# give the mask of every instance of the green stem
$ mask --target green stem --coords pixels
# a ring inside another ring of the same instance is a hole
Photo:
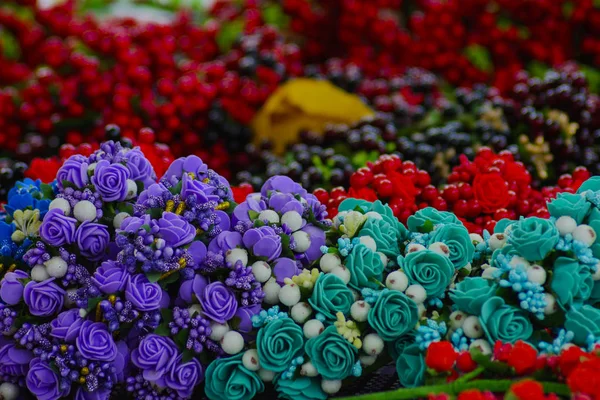
[[[393,391],[383,392],[358,396],[342,398],[341,400],[404,400],[422,398],[426,397],[430,394],[442,394],[457,395],[466,390],[473,389],[477,389],[483,391],[489,391],[495,393],[506,393],[516,381],[507,379],[501,380],[486,379],[488,380],[462,381],[456,381],[452,383],[437,385],[412,388],[404,388]],[[541,382],[545,393],[553,393],[563,396],[570,396],[570,389],[564,384],[553,382]]]

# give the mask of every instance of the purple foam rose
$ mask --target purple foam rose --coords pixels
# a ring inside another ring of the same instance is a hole
[[[70,391],[71,385],[66,385],[61,388],[60,379],[58,375],[53,371],[50,365],[39,358],[34,358],[29,365],[29,370],[26,377],[26,384],[29,391],[39,400],[54,400],[68,395]]]
[[[204,376],[202,367],[198,360],[194,358],[183,364],[179,358],[165,377],[165,382],[168,387],[176,391],[180,397],[187,398],[191,396],[197,384],[203,380]]]
[[[125,290],[125,298],[131,302],[135,308],[141,311],[150,311],[159,308],[162,296],[162,290],[159,284],[149,282],[145,275],[141,274],[136,274],[128,278],[127,284]]]
[[[247,307],[242,307],[238,308],[236,312],[235,317],[239,318],[239,322],[237,330],[242,333],[249,333],[253,331],[252,318],[253,316],[259,314],[261,310],[261,304],[257,304]]]
[[[233,226],[240,221],[245,222],[251,220],[248,212],[253,211],[259,213],[267,209],[267,204],[261,198],[260,193],[254,193],[248,195],[245,201],[236,206],[233,212],[232,221]]]
[[[114,360],[117,355],[117,347],[112,337],[105,324],[98,322],[84,321],[80,329],[76,342],[77,349],[85,359],[103,361],[109,362]]]
[[[134,365],[141,369],[144,379],[153,382],[157,381],[170,372],[177,360],[178,352],[178,348],[172,339],[154,334],[149,334],[142,339],[137,347],[131,352],[131,360]]]
[[[286,193],[275,193],[271,195],[268,201],[270,210],[272,209],[282,215],[289,211],[294,211],[301,215],[303,214],[304,208],[301,202],[295,198],[292,194]]]
[[[192,225],[180,216],[171,212],[164,212],[161,218],[157,222],[159,229],[159,236],[164,239],[169,246],[176,248],[192,242],[196,234],[196,230],[193,225]]]
[[[56,208],[47,212],[40,227],[40,236],[48,244],[55,247],[58,247],[73,243],[75,239],[77,220],[71,217],[65,216],[63,210]]]
[[[137,181],[141,181],[146,188],[156,181],[156,175],[151,164],[140,149],[136,147],[125,154],[126,166],[130,173],[130,179]]]
[[[19,270],[15,270],[14,272],[9,272],[5,274],[3,279],[0,282],[0,298],[5,304],[10,305],[14,305],[18,304],[21,300],[23,295],[24,288],[23,283],[18,279],[25,279],[29,278],[29,275],[23,271]]]
[[[79,309],[73,309],[60,313],[57,317],[51,321],[51,336],[55,337],[61,341],[70,342],[74,341],[77,337],[84,320],[81,317],[79,313]]]
[[[182,180],[181,198],[185,200],[190,197],[195,196],[197,203],[201,204],[205,203],[209,201],[219,201],[219,196],[214,193],[216,188],[201,181],[194,179],[187,174],[184,174]]]
[[[126,342],[122,340],[116,343],[117,347],[117,355],[113,363],[115,368],[115,372],[116,378],[118,382],[123,382],[128,374],[130,367],[130,352]]]
[[[219,251],[226,252],[237,247],[242,245],[242,236],[239,232],[225,231],[220,233],[209,243],[208,250],[214,253],[218,253]]]
[[[124,219],[118,232],[133,233],[138,233],[144,224],[150,226],[151,219],[150,215],[146,214],[140,217],[131,216]]]
[[[90,260],[95,261],[101,259],[103,256],[110,240],[110,235],[106,226],[101,224],[84,221],[78,228],[76,232],[76,241],[82,255]]]
[[[32,315],[42,317],[48,317],[60,312],[63,306],[66,293],[65,291],[54,283],[55,277],[42,282],[29,281],[24,289],[23,295],[25,303],[29,308],[29,311]]]
[[[93,184],[102,197],[102,200],[107,202],[122,201],[126,199],[128,190],[127,180],[130,176],[129,170],[124,165],[116,163],[112,164],[106,160],[101,160],[96,165],[92,179]]]
[[[89,166],[87,157],[77,154],[79,155],[74,155],[68,158],[57,172],[56,180],[57,178],[58,187],[63,188],[63,181],[67,181],[74,185],[78,188],[82,188],[88,184],[88,175],[87,171]]]
[[[214,321],[222,324],[231,319],[235,314],[237,310],[238,304],[237,300],[233,291],[226,286],[221,282],[213,282],[205,287],[200,299],[200,303],[206,316]]]
[[[296,261],[289,258],[282,257],[277,259],[273,262],[273,273],[276,277],[276,281],[283,286],[285,278],[290,278],[295,275],[301,272],[297,265]]]
[[[80,387],[77,391],[75,396],[75,400],[108,400],[111,393],[111,389],[98,389],[91,392],[87,391],[84,387]]]
[[[173,161],[163,176],[168,179],[174,176],[181,177],[184,172],[189,172],[193,173],[196,177],[201,176],[207,173],[208,167],[198,156],[192,155],[193,156],[183,157],[179,158]]]
[[[231,219],[229,215],[226,211],[220,210],[215,210],[216,218],[217,216],[217,221],[216,225],[222,230],[220,231],[229,231],[231,227]]]
[[[274,229],[268,226],[263,226],[258,228],[253,228],[245,232],[243,236],[243,242],[246,247],[253,252],[254,255],[258,257],[266,257],[270,262],[280,256],[282,249],[281,237],[274,231]]]
[[[179,290],[179,297],[188,304],[194,303],[194,295],[199,300],[202,296],[205,288],[208,284],[207,280],[203,275],[196,274],[193,279],[187,280],[182,283]]]
[[[261,194],[266,197],[270,191],[276,191],[280,192],[285,193],[297,194],[303,197],[308,193],[299,183],[297,183],[290,178],[286,176],[281,176],[277,175],[270,178],[264,183],[261,189]]]
[[[191,244],[187,250],[190,255],[191,256],[195,266],[198,266],[203,263],[205,259],[207,254],[207,250],[206,245],[200,241],[196,241]]]
[[[18,378],[26,375],[29,363],[33,357],[33,353],[29,350],[16,347],[17,346],[13,343],[0,344],[0,376],[6,376]]]
[[[300,230],[305,232],[309,235],[310,239],[310,245],[308,249],[304,252],[306,259],[303,261],[310,263],[318,259],[323,255],[320,249],[325,243],[326,236],[324,230],[313,225],[307,225]]]
[[[164,193],[169,191],[162,183],[154,183],[146,189],[140,193],[137,200],[138,204],[144,204],[148,205],[148,202],[151,197],[162,197]]]
[[[127,281],[130,275],[124,266],[112,260],[109,260],[102,263],[100,267],[95,271],[92,277],[92,282],[97,286],[99,290],[105,294],[113,294],[117,292],[123,291],[127,283]]]

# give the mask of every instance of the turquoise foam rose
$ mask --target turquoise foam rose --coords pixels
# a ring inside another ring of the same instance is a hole
[[[420,228],[424,226],[427,221],[431,221],[432,225],[445,224],[461,224],[460,220],[452,213],[444,211],[440,211],[432,207],[427,207],[417,211],[414,215],[410,216],[407,221],[408,229],[413,232],[418,232]]]
[[[587,265],[580,264],[577,260],[567,257],[559,257],[554,262],[552,279],[550,286],[556,297],[556,299],[560,307],[565,310],[574,304],[579,305],[588,300],[591,295],[594,284],[590,269]]]
[[[526,312],[522,309],[511,306],[506,304],[503,298],[495,296],[487,300],[482,306],[480,320],[484,331],[491,344],[498,340],[509,343],[514,343],[519,340],[527,341],[531,336],[533,332],[533,326]]]
[[[565,327],[568,331],[572,331],[574,334],[573,342],[578,345],[582,346],[586,346],[586,342],[589,335],[593,335],[595,337],[600,337],[600,310],[590,305],[584,305],[578,310],[574,308],[570,309],[566,314]]]
[[[336,326],[329,326],[319,335],[308,340],[305,347],[306,353],[315,367],[317,371],[324,379],[333,380],[342,380],[352,375],[353,366],[358,360],[358,349],[342,336],[338,332]]]
[[[507,244],[504,245],[504,246],[498,249],[494,250],[490,259],[490,265],[494,266],[498,266],[496,261],[499,255],[503,255],[509,257],[507,258],[511,258],[511,256],[520,256],[519,252],[511,245]]]
[[[415,302],[403,293],[393,290],[384,290],[379,296],[375,304],[370,310],[368,316],[368,321],[370,325],[384,341],[393,341],[401,337],[414,329],[418,319],[418,308]]]
[[[321,387],[320,379],[303,376],[294,377],[293,379],[282,379],[279,375],[275,380],[274,385],[275,389],[278,393],[278,398],[286,400],[324,400],[328,397]]]
[[[256,340],[257,350],[260,362],[262,368],[276,372],[281,372],[289,367],[293,359],[303,354],[304,340],[303,332],[301,327],[289,318],[284,318],[271,321],[261,328],[258,332]]]
[[[368,236],[374,239],[377,247],[377,251],[381,252],[389,257],[394,257],[400,252],[399,247],[399,233],[388,223],[382,219],[370,217],[365,223],[358,234],[359,237]]]
[[[492,233],[504,233],[507,227],[515,223],[516,221],[505,218],[503,218],[497,222],[494,228],[494,232]]]
[[[556,218],[563,216],[570,216],[579,224],[581,224],[590,210],[591,205],[583,195],[570,193],[559,193],[555,199],[554,199],[547,205],[550,215]]]
[[[464,267],[473,260],[475,249],[467,229],[461,224],[446,224],[436,228],[435,230],[430,233],[430,243],[439,242],[446,244],[450,251],[449,257],[456,270]]]
[[[600,191],[600,176],[593,176],[583,182],[577,191],[577,193],[582,193],[589,190],[595,192]]]
[[[333,322],[337,320],[336,313],[341,312],[345,314],[349,312],[350,308],[354,301],[354,297],[352,292],[340,278],[331,274],[321,274],[315,283],[312,294],[308,301],[315,311],[322,314],[328,321]]]
[[[406,239],[408,235],[408,232],[405,226],[395,217],[391,208],[383,203],[379,200],[372,202],[360,199],[351,198],[343,201],[339,204],[338,210],[340,213],[346,211],[352,211],[359,207],[366,213],[370,212],[374,212],[379,214],[384,222],[388,223],[397,234],[399,240],[401,241]]]
[[[509,236],[508,241],[522,257],[529,261],[536,261],[543,260],[546,256],[554,247],[557,243],[559,239],[559,233],[553,222],[549,220],[536,217],[530,217],[528,218],[522,218],[513,225]]]
[[[363,244],[359,244],[354,246],[351,252],[343,262],[350,273],[350,280],[348,285],[354,289],[359,290],[365,287],[368,287],[374,289],[378,288],[378,284],[371,280],[375,279],[378,282],[382,280],[384,266],[379,255]]]
[[[483,304],[490,298],[495,295],[498,285],[490,280],[479,277],[467,277],[456,285],[454,289],[450,291],[449,297],[459,310],[471,315],[480,315]]]
[[[393,341],[385,342],[389,352],[393,360],[397,360],[398,356],[403,352],[404,348],[412,344],[414,344],[415,340],[415,331],[409,333]]]
[[[399,355],[396,364],[396,368],[400,383],[403,387],[410,388],[423,385],[426,367],[424,355],[418,344],[413,344],[405,347]]]
[[[587,224],[595,231],[597,235],[596,240],[591,247],[594,257],[600,258],[600,210],[594,207],[589,214]]]
[[[407,276],[411,284],[420,284],[425,290],[429,298],[440,297],[445,291],[452,279],[455,269],[449,258],[433,251],[425,249],[421,251],[410,253],[404,257],[398,256],[398,263]]]
[[[230,357],[220,358],[210,363],[206,371],[205,378],[205,394],[211,400],[221,400],[225,399],[232,400],[248,400],[252,399],[259,393],[264,392],[264,386],[263,382],[256,372],[250,371],[244,367],[242,361],[243,353]]]

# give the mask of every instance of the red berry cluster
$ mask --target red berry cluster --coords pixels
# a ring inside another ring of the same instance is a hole
[[[496,154],[486,147],[480,149],[472,162],[464,155],[459,156],[460,164],[453,169],[447,180],[448,184],[438,188],[430,184],[431,180],[429,174],[425,171],[417,169],[412,161],[402,161],[397,155],[383,155],[377,161],[357,170],[351,177],[349,189],[335,188],[329,193],[322,189],[315,190],[314,194],[327,206],[330,217],[336,216],[338,204],[346,198],[352,197],[373,201],[378,199],[388,204],[398,219],[404,224],[411,215],[420,208],[430,207],[455,213],[472,233],[481,233],[485,229],[492,232],[497,221],[504,218],[515,219],[521,216],[549,217],[545,201],[554,198],[558,192],[573,192],[591,175],[586,168],[579,167],[570,175],[563,175],[556,186],[537,190],[532,187],[530,174],[522,163],[514,161],[512,153],[506,151]]]

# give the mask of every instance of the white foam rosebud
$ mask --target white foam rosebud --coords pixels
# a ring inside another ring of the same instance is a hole
[[[254,276],[258,282],[263,283],[269,280],[272,276],[272,271],[270,266],[267,262],[263,261],[257,261],[252,264],[252,272]]]
[[[236,261],[241,261],[243,266],[247,266],[248,262],[248,252],[244,249],[234,248],[236,249],[231,249],[226,252],[226,261],[231,264],[234,265],[238,262]]]
[[[81,308],[79,310],[79,316],[82,318],[86,318],[86,317],[88,313],[89,312],[85,309]]]
[[[471,315],[466,318],[462,326],[463,332],[467,337],[476,339],[482,337],[484,332],[480,321],[477,316]]]
[[[292,232],[294,232],[302,228],[303,221],[302,217],[298,212],[294,211],[285,212],[281,218],[281,223],[286,225]]]
[[[227,332],[223,337],[220,342],[222,348],[225,353],[232,355],[237,354],[243,350],[244,346],[244,340],[242,336],[239,332],[231,330]]]
[[[71,211],[71,207],[68,201],[62,198],[55,198],[49,205],[49,210],[54,209],[59,209],[63,211],[64,215],[69,215]]]
[[[469,349],[473,349],[476,348],[480,350],[483,355],[488,355],[492,353],[492,348],[490,344],[487,340],[483,339],[478,339],[474,341],[469,345]]]
[[[298,253],[302,253],[308,250],[311,244],[311,242],[309,234],[303,231],[297,231],[292,234],[292,235],[295,245],[294,251]]]
[[[596,269],[594,273],[592,275],[593,280],[596,281],[600,280],[600,262],[598,262],[595,267],[596,267]]]
[[[369,311],[370,311],[371,307],[368,303],[362,300],[354,302],[351,307],[350,312],[352,319],[358,322],[364,322],[367,320]]]
[[[381,260],[384,267],[387,266],[387,265],[389,261],[388,257],[383,253],[381,252],[377,252]]]
[[[405,292],[406,295],[410,298],[417,304],[421,304],[426,300],[427,296],[427,294],[423,286],[422,286],[418,284],[408,286]]]
[[[44,281],[50,278],[50,276],[47,271],[45,266],[41,264],[37,264],[39,265],[34,266],[31,271],[31,277],[33,281],[40,282]]]
[[[377,220],[383,220],[383,217],[378,212],[370,211],[364,214],[367,218]]]
[[[301,294],[300,289],[296,283],[290,283],[292,284],[287,284],[282,287],[279,292],[279,298],[280,302],[286,306],[291,307],[295,305],[299,302],[301,298]]]
[[[513,268],[517,268],[515,267],[521,266],[525,268],[529,268],[532,264],[524,258],[519,256],[514,256],[509,263],[509,265]]]
[[[338,392],[341,389],[342,385],[342,381],[340,380],[325,380],[325,379],[321,381],[321,387],[324,392],[328,394],[334,394]]]
[[[467,318],[467,314],[461,311],[456,311],[452,312],[449,317],[450,321],[450,327],[455,330],[462,327],[466,318]]]
[[[506,234],[502,233],[494,233],[494,234],[490,236],[489,243],[489,245],[492,251],[501,248],[506,244],[507,238]]]
[[[386,278],[385,284],[387,288],[393,290],[397,290],[403,293],[407,289],[409,285],[409,281],[407,276],[404,272],[400,270],[395,271],[390,273]]]
[[[471,242],[475,245],[477,245],[484,242],[484,240],[482,236],[476,233],[471,233],[469,235]]]
[[[62,278],[66,275],[68,268],[68,264],[60,257],[56,256],[49,259],[49,260],[44,263],[47,272],[50,277],[58,278]]]
[[[71,299],[76,296],[77,290],[76,288],[71,288],[66,290],[65,299],[65,307],[68,308],[72,308],[76,306],[76,302]]]
[[[119,212],[113,219],[113,227],[116,229],[120,229],[121,226],[123,221],[128,217],[131,215],[126,212]]]
[[[533,265],[527,269],[527,277],[530,282],[536,283],[542,285],[546,282],[547,276],[547,274],[544,268],[538,265]]]
[[[301,376],[314,377],[318,375],[318,373],[315,366],[314,365],[311,361],[308,361],[301,366],[300,373]]]
[[[275,375],[275,372],[261,368],[258,372],[258,374],[262,381],[266,382],[270,382],[274,379]]]
[[[588,246],[591,246],[595,241],[597,236],[596,233],[592,227],[585,224],[583,224],[578,226],[572,233],[573,239],[583,243]]]
[[[557,310],[558,312],[558,305],[555,298],[552,294],[548,293],[545,293],[544,298],[546,305],[544,309],[544,313],[545,315],[549,315],[554,314]]]
[[[137,194],[137,186],[136,182],[130,179],[127,179],[127,192],[126,199],[130,199],[134,198]]]
[[[425,250],[426,249],[423,245],[415,243],[412,243],[407,246],[407,253],[412,253]]]
[[[190,315],[191,316],[193,316],[197,314],[201,314],[203,310],[201,306],[198,304],[194,304],[187,308]]]
[[[229,325],[226,323],[222,324],[215,322],[211,322],[210,325],[211,330],[210,339],[220,342],[224,336],[229,330]]]
[[[482,277],[482,278],[490,280],[495,280],[494,274],[498,269],[499,268],[489,266],[483,270]]]
[[[362,347],[363,351],[367,354],[376,356],[380,354],[384,348],[384,343],[380,336],[375,333],[371,333],[366,335],[363,339],[362,343]]]
[[[245,351],[242,358],[243,366],[247,369],[251,371],[258,371],[260,368],[258,353],[256,349],[250,349],[246,351]]]
[[[356,301],[360,300],[362,298],[361,293],[354,289],[350,288],[350,292],[351,291],[353,296],[353,300]]]
[[[91,202],[86,200],[82,200],[77,203],[73,209],[73,213],[75,218],[80,222],[88,221],[92,221],[96,219],[97,215],[97,211],[95,206]]]
[[[274,278],[270,278],[263,286],[263,291],[265,294],[264,301],[268,304],[277,304],[279,301],[279,294],[281,287]]]
[[[326,272],[331,272],[334,268],[342,265],[342,263],[340,258],[337,254],[329,253],[325,253],[321,258],[319,264],[322,271],[328,273]]]
[[[278,213],[272,210],[265,210],[261,212],[260,213],[257,218],[260,221],[266,221],[271,224],[274,224],[279,223],[280,219]]]
[[[350,272],[346,267],[342,265],[342,266],[335,267],[330,273],[337,276],[346,284],[348,284],[350,280],[351,276]]]
[[[417,305],[417,307],[418,315],[419,319],[424,318],[426,315],[427,310],[424,304],[422,303],[421,303]]]
[[[322,322],[316,319],[311,319],[306,322],[303,327],[303,332],[305,337],[309,339],[317,336],[321,334],[324,330],[324,326]]]
[[[87,170],[88,172],[92,172],[92,174],[95,170],[97,165],[97,163],[92,163],[88,166]]]
[[[305,322],[311,316],[312,312],[312,308],[308,303],[304,302],[300,302],[296,304],[291,308],[290,314],[292,318],[296,323],[301,324]]]
[[[372,237],[368,236],[363,236],[359,238],[360,243],[364,245],[368,248],[374,252],[377,250],[377,246],[375,241]]]
[[[359,357],[360,362],[365,366],[370,366],[374,364],[377,359],[377,356],[373,356],[365,354],[361,354]]]
[[[5,382],[1,384],[0,385],[0,397],[4,400],[15,400],[18,398],[19,394],[19,387],[15,384],[9,382]]]
[[[435,242],[429,245],[429,250],[444,256],[449,257],[450,253],[450,249],[449,248],[445,243],[441,242]]]
[[[570,233],[573,233],[574,231],[577,227],[577,223],[575,219],[569,216],[561,216],[556,220],[555,225],[561,236],[564,236]]]

